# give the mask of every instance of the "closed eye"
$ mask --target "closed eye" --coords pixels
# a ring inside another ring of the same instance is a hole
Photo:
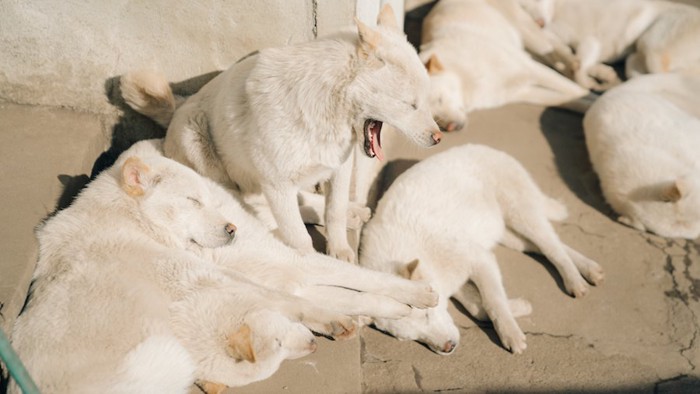
[[[414,110],[417,110],[418,108],[417,103],[416,101],[410,102],[404,101],[403,103],[409,106]]]
[[[187,199],[193,203],[198,208],[203,206],[203,205],[200,200],[196,199],[198,198],[191,197],[187,197]]]

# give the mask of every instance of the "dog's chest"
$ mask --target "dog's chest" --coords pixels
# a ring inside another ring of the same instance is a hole
[[[353,138],[349,135],[345,138],[321,138],[315,141],[311,141],[310,148],[304,156],[300,157],[301,161],[295,177],[298,183],[303,184],[312,184],[327,179],[348,160],[353,147]]]

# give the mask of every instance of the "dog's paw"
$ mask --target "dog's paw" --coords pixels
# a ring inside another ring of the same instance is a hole
[[[204,393],[209,394],[220,394],[224,392],[228,388],[226,385],[202,380],[197,380],[195,383]]]
[[[605,277],[603,268],[598,264],[591,260],[585,268],[581,273],[588,282],[596,286],[601,285],[604,281],[604,277]]]
[[[328,247],[327,254],[337,259],[350,263],[355,263],[355,254],[353,250],[348,246],[339,248],[334,248]]]
[[[588,71],[589,76],[590,76],[596,80],[597,86],[593,90],[603,91],[607,90],[613,87],[622,83],[622,82],[614,68],[611,67],[605,64],[597,64],[590,67]]]
[[[514,318],[515,317],[520,317],[530,315],[532,311],[532,306],[530,302],[522,298],[518,298],[514,299],[508,299],[509,308]]]
[[[589,288],[586,282],[582,277],[578,276],[578,277],[574,279],[564,280],[566,289],[569,294],[576,298],[580,298],[588,294]]]
[[[494,321],[495,327],[503,346],[514,354],[520,354],[527,348],[526,340],[526,336],[524,333],[513,319],[506,319],[505,322]]]
[[[345,318],[336,320],[330,322],[331,329],[329,334],[335,339],[350,339],[354,337],[357,332],[358,326],[356,322],[350,317]]]
[[[420,308],[428,308],[435,307],[438,303],[439,298],[439,294],[428,284],[425,283],[415,282],[416,288],[411,299],[406,302],[413,307]]]
[[[371,209],[361,204],[351,202],[348,209],[347,218],[347,228],[353,230],[360,230],[365,223],[370,219],[372,214]]]

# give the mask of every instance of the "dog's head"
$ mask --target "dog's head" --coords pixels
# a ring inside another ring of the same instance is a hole
[[[185,166],[159,155],[138,156],[127,153],[126,157],[117,163],[119,170],[118,175],[120,186],[126,197],[133,201],[138,211],[137,218],[141,223],[141,227],[159,241],[169,245],[187,249],[194,247],[214,248],[226,245],[232,242],[235,236],[236,227],[221,214],[221,202],[211,194],[209,181]]]
[[[455,351],[460,339],[460,333],[447,309],[448,300],[444,297],[440,297],[438,305],[432,308],[419,309],[414,307],[408,316],[398,319],[374,319],[375,328],[390,334],[400,340],[415,340],[425,345],[430,349],[438,354],[447,355]],[[419,280],[423,281],[427,279],[418,264],[418,260],[415,260],[402,269],[398,274],[412,280]]]
[[[279,313],[268,310],[260,310],[249,313],[246,317],[244,323],[233,333],[227,339],[227,354],[237,360],[256,364],[259,368],[260,380],[268,377],[278,369],[282,361],[289,359],[296,359],[312,353],[316,350],[316,344],[314,336],[308,328],[297,322],[293,322]]]
[[[442,131],[456,131],[462,129],[465,125],[467,121],[467,112],[464,106],[464,101],[460,78],[455,73],[445,69],[436,54],[431,54],[426,61],[425,66],[428,72],[430,79],[430,88],[429,105],[434,118]]]
[[[354,80],[348,85],[347,92],[355,108],[353,127],[366,154],[370,157],[383,158],[380,139],[383,122],[392,125],[416,144],[427,147],[437,144],[441,138],[441,133],[431,114],[428,100],[429,90],[429,78],[416,52],[397,25],[396,19],[391,7],[387,4],[380,13],[376,28],[370,28],[358,20],[357,63],[357,72]]]

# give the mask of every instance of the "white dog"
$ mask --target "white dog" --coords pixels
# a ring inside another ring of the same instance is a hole
[[[346,222],[352,164],[351,153],[358,144],[368,156],[382,158],[380,135],[383,122],[393,125],[418,145],[428,147],[440,142],[441,134],[431,115],[428,102],[429,84],[428,76],[415,51],[397,26],[393,11],[387,5],[379,15],[377,29],[370,28],[358,21],[358,34],[343,33],[329,38],[278,48],[268,48],[243,59],[211,81],[176,110],[168,128],[165,144],[166,155],[192,167],[202,174],[229,186],[236,186],[245,193],[263,193],[277,222],[282,240],[296,249],[308,253],[313,251],[311,239],[299,214],[296,192],[330,178],[325,216],[329,255],[353,262],[355,255],[347,241]],[[138,111],[158,119],[167,119],[173,108],[168,97],[154,103],[146,100],[146,108],[132,105]],[[135,91],[166,92],[135,87]]]
[[[543,105],[561,105],[587,96],[589,92],[550,68],[533,60],[523,47],[523,41],[517,28],[498,10],[485,0],[440,0],[426,17],[423,23],[423,38],[419,56],[426,65],[430,75],[431,87],[430,105],[434,115],[441,128],[449,131],[461,128],[466,122],[467,113],[474,110],[495,107],[515,102],[524,102]],[[582,112],[587,106],[585,102],[582,108],[572,107]]]
[[[203,250],[231,247],[236,229],[222,209],[222,202],[213,191],[221,188],[178,162],[164,158],[151,140],[129,149],[113,167],[94,180],[70,206],[45,222],[37,231],[40,250],[28,304],[14,326],[13,343],[40,388],[45,392],[110,393],[143,392],[186,393],[195,378],[235,386],[265,378],[275,371],[284,359],[307,354],[314,350],[313,335],[296,320],[318,332],[334,336],[351,335],[356,326],[348,316],[319,307],[291,295],[266,289],[199,257]],[[226,346],[244,351],[225,353]],[[247,337],[241,337],[240,330],[247,330]]]
[[[553,37],[574,50],[579,66],[574,75],[574,80],[586,88],[597,90],[605,90],[621,82],[614,69],[606,64],[626,59],[626,77],[647,73],[658,73],[688,69],[700,69],[700,47],[696,44],[700,38],[700,8],[661,0],[537,0],[540,8],[528,8],[534,18],[544,21],[544,28],[552,33],[549,37]]]
[[[584,127],[587,146],[593,167],[599,177],[604,198],[620,216],[620,221],[642,231],[646,230],[662,236],[694,239],[700,236],[700,95],[700,74],[688,75],[669,73],[642,76],[631,80],[605,93],[584,117]]]
[[[549,220],[564,220],[567,209],[560,203],[544,195],[524,168],[512,157],[488,147],[476,145],[464,145],[436,154],[413,166],[395,180],[380,201],[375,214],[364,228],[360,250],[360,262],[362,266],[411,278],[426,280],[441,293],[438,307],[422,310],[415,309],[409,317],[396,320],[375,319],[375,325],[401,339],[418,340],[440,354],[451,353],[459,341],[459,333],[447,310],[448,297],[458,292],[469,279],[476,285],[483,301],[470,297],[465,307],[478,318],[485,318],[480,303],[493,323],[503,345],[514,353],[521,353],[526,347],[526,338],[513,317],[530,313],[530,304],[523,300],[508,301],[495,257],[491,251],[498,242],[515,249],[541,251],[559,271],[568,292],[578,298],[588,292],[587,281],[596,285],[603,280],[603,271],[600,265],[561,243]]]

